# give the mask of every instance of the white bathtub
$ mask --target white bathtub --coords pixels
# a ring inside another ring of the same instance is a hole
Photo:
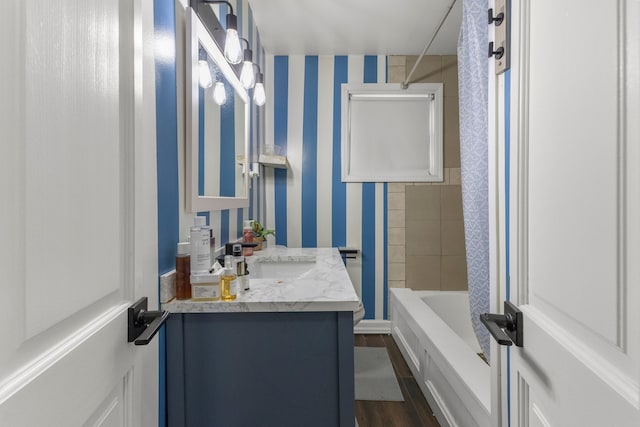
[[[414,291],[410,289],[390,289],[390,302],[392,326],[392,334],[424,395],[442,426],[475,427],[490,426],[490,367],[476,354],[481,351],[474,334],[471,324],[467,292]]]

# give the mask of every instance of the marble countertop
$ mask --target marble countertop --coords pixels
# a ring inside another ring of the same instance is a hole
[[[276,247],[254,252],[254,256],[246,257],[249,271],[260,271],[259,263],[280,262],[303,263],[309,267],[306,271],[288,275],[285,271],[282,278],[251,278],[249,291],[240,292],[234,301],[209,301],[175,300],[162,304],[161,308],[176,313],[218,312],[291,312],[314,311],[353,311],[358,307],[359,301],[337,248],[284,248]]]

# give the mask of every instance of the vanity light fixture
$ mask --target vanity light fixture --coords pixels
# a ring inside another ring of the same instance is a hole
[[[248,90],[253,88],[256,83],[255,73],[253,69],[252,54],[252,50],[248,48],[244,50],[244,61],[241,72],[240,76],[240,80],[244,88]]]
[[[202,60],[202,59],[198,61],[199,77],[199,83],[202,88],[207,88],[211,87],[213,82],[208,62],[207,60]]]
[[[244,88],[248,90],[254,87],[255,83],[255,79],[254,66],[252,59],[252,51],[249,44],[248,40],[244,38],[239,39],[246,43],[246,48],[244,51],[244,60],[239,79]]]
[[[243,59],[243,63],[239,79],[242,86],[248,90],[254,88],[253,97],[254,101],[257,106],[261,106],[265,104],[266,100],[266,94],[264,86],[264,78],[259,66],[253,62],[252,53],[248,40],[239,37],[237,30],[237,17],[233,12],[233,7],[227,0],[196,0],[199,2],[210,4],[226,4],[230,10],[226,17],[226,27],[224,47],[224,55],[226,60],[231,64],[239,64]],[[223,83],[217,82],[214,87],[213,94],[214,101],[219,105],[223,105],[226,101],[226,92]],[[246,43],[247,49],[242,49],[241,40]],[[258,69],[257,73],[254,72],[254,66]]]
[[[230,64],[239,64],[243,58],[242,49],[237,31],[237,17],[233,13],[229,13],[226,18],[227,25],[224,52],[225,57]]]
[[[225,104],[226,100],[226,90],[223,82],[219,81],[217,81],[214,87],[213,94],[213,99],[216,104],[221,106]]]
[[[264,78],[262,73],[259,70],[256,76],[255,85],[254,89],[253,96],[254,101],[257,106],[261,106],[265,104],[266,100],[266,95],[264,86],[263,82]]]
[[[210,0],[204,0],[204,3],[217,4],[223,3],[228,5],[230,12],[226,16],[226,27],[224,49],[224,55],[227,61],[232,64],[239,64],[243,58],[243,53],[237,29],[237,17],[233,11],[233,7],[230,2],[226,1]]]

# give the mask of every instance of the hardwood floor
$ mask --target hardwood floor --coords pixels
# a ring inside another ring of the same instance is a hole
[[[354,340],[356,346],[375,347],[386,347],[388,352],[405,401],[401,402],[373,401],[356,401],[355,406],[356,417],[360,427],[440,427],[411,372],[391,335],[355,335]]]

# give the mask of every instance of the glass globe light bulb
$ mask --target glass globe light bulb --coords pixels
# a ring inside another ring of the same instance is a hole
[[[254,93],[253,92],[254,101],[257,106],[261,106],[265,104],[266,100],[266,95],[263,83],[259,82],[255,84]]]
[[[213,99],[216,104],[221,106],[225,104],[226,100],[226,92],[225,87],[223,82],[219,81],[215,84],[213,92]]]
[[[244,60],[242,69],[240,77],[240,81],[245,89],[249,90],[254,87],[255,83],[255,75],[253,71],[253,62]]]
[[[211,87],[212,83],[212,78],[207,60],[198,60],[199,76],[199,83],[202,88],[207,88]]]
[[[243,58],[243,53],[240,40],[237,31],[237,16],[228,13],[227,18],[227,26],[224,50],[224,54],[227,61],[232,64],[239,64]]]

